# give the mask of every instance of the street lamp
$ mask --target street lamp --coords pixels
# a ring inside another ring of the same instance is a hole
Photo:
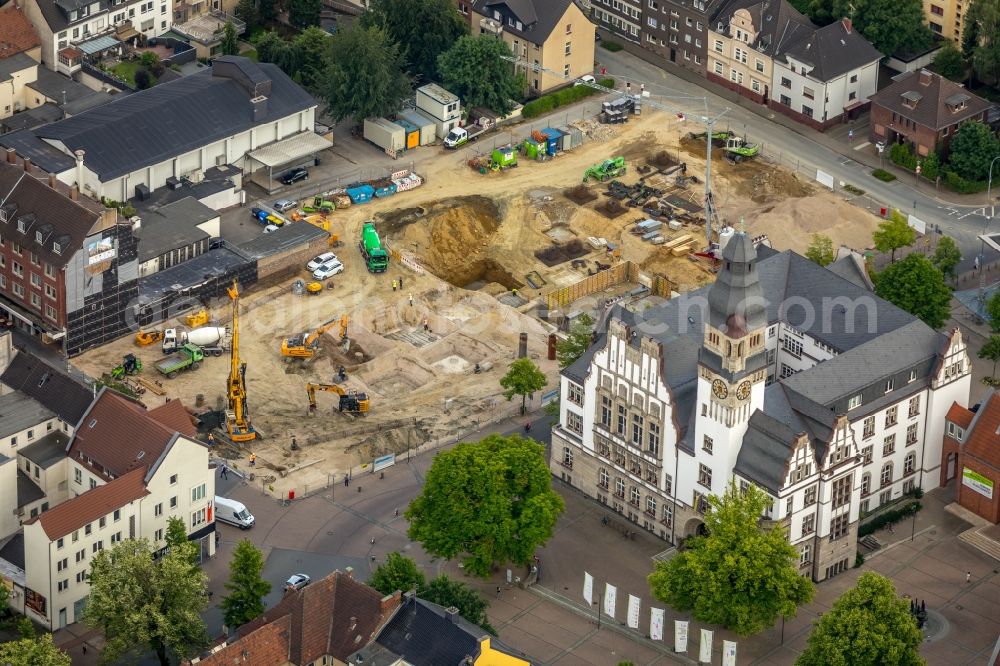
[[[990,164],[988,183],[987,194],[987,203],[990,207],[990,213],[988,217],[991,218],[994,214],[995,208],[992,202],[991,195],[992,172],[994,163],[998,160],[1000,160],[1000,154],[999,156],[994,157]]]

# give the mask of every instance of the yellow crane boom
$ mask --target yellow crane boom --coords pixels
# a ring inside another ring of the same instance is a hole
[[[232,302],[233,310],[231,364],[227,387],[228,401],[228,409],[226,413],[226,424],[228,435],[233,442],[243,442],[255,439],[257,435],[249,419],[245,378],[247,364],[241,361],[239,354],[239,294],[236,279],[227,291]]]
[[[344,388],[335,384],[329,384],[307,383],[307,393],[309,401],[309,412],[312,416],[317,409],[316,396],[317,391],[331,392],[339,394],[340,398],[338,407],[340,412],[359,413],[363,414],[369,411],[370,402],[366,393]]]

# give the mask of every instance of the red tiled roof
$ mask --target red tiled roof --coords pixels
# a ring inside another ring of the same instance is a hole
[[[15,3],[11,2],[4,7],[0,8],[0,60],[28,50],[40,45],[40,41],[32,25],[24,13],[15,7]]]
[[[201,659],[198,663],[205,666],[229,666],[236,663],[243,663],[263,666],[287,664],[289,660],[289,636],[290,616],[286,615],[269,624],[264,625],[220,650]],[[191,664],[189,660],[184,664]]]
[[[1000,435],[998,431],[1000,427],[1000,393],[993,392],[981,406],[975,416],[973,428],[967,435],[963,447],[963,454],[978,458],[997,468],[1000,468]]]
[[[176,431],[182,435],[191,438],[195,437],[198,431],[190,414],[180,400],[170,400],[169,402],[148,412],[149,416],[155,419],[169,429]]]
[[[966,430],[975,415],[973,412],[955,402],[949,410],[946,416],[946,420],[954,423]]]
[[[160,457],[176,432],[153,417],[140,406],[114,392],[104,389],[92,406],[84,415],[70,445],[69,456],[78,459],[89,459],[115,476],[120,476],[133,469],[153,464]]]
[[[144,482],[146,467],[142,466],[105,484],[98,486],[43,513],[26,523],[39,522],[49,539],[53,541],[68,534],[129,503],[148,495]]]

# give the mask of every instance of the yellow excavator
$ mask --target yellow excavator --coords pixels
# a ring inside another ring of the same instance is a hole
[[[350,389],[346,389],[336,384],[321,384],[307,383],[307,390],[309,405],[309,414],[314,416],[317,408],[316,397],[316,391],[333,392],[339,394],[339,412],[366,414],[369,410],[370,403],[367,394]]]
[[[226,420],[226,428],[230,439],[234,442],[244,442],[256,439],[257,435],[249,419],[245,378],[247,364],[241,361],[239,355],[239,327],[238,323],[239,305],[239,296],[236,279],[227,291],[232,303],[233,318],[232,331],[231,367],[228,379],[228,408],[225,414]]]
[[[335,319],[328,322],[311,332],[303,333],[297,336],[283,339],[281,346],[281,353],[283,357],[290,360],[295,358],[312,359],[319,350],[319,338],[330,329],[339,324],[340,328],[340,339],[344,340],[347,336],[348,318],[346,314],[339,319]]]

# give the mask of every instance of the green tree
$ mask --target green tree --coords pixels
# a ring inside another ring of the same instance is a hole
[[[0,643],[0,664],[7,666],[71,666],[71,657],[53,644],[51,634],[44,634],[43,636],[33,639],[24,639]]]
[[[273,22],[277,17],[277,13],[276,0],[258,0],[257,9],[259,20],[262,24]]]
[[[934,253],[930,259],[934,265],[945,277],[950,279],[955,277],[955,269],[962,257],[961,252],[954,240],[947,236],[942,236],[939,241]]]
[[[944,40],[942,46],[934,56],[933,65],[934,70],[942,76],[953,81],[959,82],[965,79],[967,67],[963,56],[961,52],[951,40]]]
[[[85,623],[102,631],[105,637],[104,662],[110,663],[129,656],[135,656],[145,646],[154,652],[162,665],[169,666],[171,655],[182,659],[207,643],[206,627],[201,615],[207,606],[207,576],[199,569],[192,566],[184,548],[170,548],[157,561],[153,559],[149,542],[145,539],[121,541],[110,549],[99,551],[91,560],[90,593],[84,616]]]
[[[994,0],[986,0],[972,3],[966,10],[962,40],[962,49],[966,58],[970,60],[977,77],[984,81],[995,84],[1000,78],[1000,4]]]
[[[300,50],[295,48],[293,44],[282,37],[272,30],[261,34],[257,39],[255,46],[259,61],[275,64],[291,77],[298,71]]]
[[[26,640],[36,639],[37,635],[35,626],[31,619],[25,616],[21,616],[16,621],[16,627],[20,638]]]
[[[854,26],[882,53],[888,55],[899,53],[918,53],[929,47],[933,41],[933,36],[924,19],[921,0],[861,0],[858,4],[857,16]],[[845,17],[851,13],[844,13]]]
[[[189,562],[191,566],[197,567],[200,553],[197,545],[189,540],[186,526],[184,520],[175,516],[173,516],[168,519],[165,536],[165,540],[168,550],[177,553]]]
[[[293,73],[297,73],[303,86],[309,91],[317,93],[321,92],[326,82],[330,65],[329,56],[331,37],[327,32],[318,27],[309,27],[296,36],[292,44],[294,63]]]
[[[318,26],[322,7],[322,0],[290,0],[289,9],[289,21],[291,25],[297,28],[302,29],[312,26]]]
[[[478,592],[464,583],[452,580],[442,574],[429,582],[419,594],[421,598],[448,608],[453,607],[457,608],[460,616],[494,635],[498,632],[489,623],[486,611],[488,604]]]
[[[398,46],[392,43],[383,30],[375,28],[363,28],[355,26],[340,31],[331,38],[330,60],[331,64],[324,90],[330,113],[337,122],[349,117],[360,125],[365,118],[395,113],[411,92],[410,80],[402,71],[402,61]]]
[[[913,253],[900,261],[891,265],[875,276],[875,291],[877,295],[919,318],[932,328],[937,329],[943,326],[950,315],[950,306],[951,292],[945,283],[943,274],[924,255]]]
[[[231,593],[222,599],[225,626],[232,628],[239,627],[262,614],[265,608],[263,599],[271,591],[272,585],[262,578],[261,574],[264,564],[264,559],[260,550],[247,538],[237,543],[230,565],[230,576],[225,588]]]
[[[950,145],[949,163],[954,171],[961,177],[971,181],[985,181],[988,175],[990,164],[993,158],[1000,153],[1000,143],[990,127],[980,121],[968,121],[961,124]]]
[[[500,385],[503,389],[503,394],[509,402],[515,395],[520,395],[522,399],[520,411],[523,415],[526,411],[526,400],[528,395],[540,390],[545,387],[547,380],[537,365],[527,358],[519,358],[510,364],[508,371],[499,381]]]
[[[150,51],[145,51],[140,55],[139,60],[140,66],[145,69],[151,71],[160,61],[160,57],[156,52]]]
[[[239,42],[236,28],[232,21],[227,21],[223,29],[223,34],[219,46],[220,52],[224,55],[238,55],[239,51]]]
[[[916,237],[916,232],[908,223],[907,219],[898,209],[893,209],[889,218],[878,225],[877,229],[873,233],[873,241],[876,248],[880,253],[891,253],[891,262],[895,262],[895,251],[906,246],[912,245]]]
[[[544,544],[552,535],[556,521],[564,508],[563,500],[551,487],[551,475],[547,466],[543,447],[535,441],[515,436],[491,435],[476,443],[462,443],[437,455],[428,473],[421,494],[411,502],[406,512],[410,524],[408,535],[435,556],[450,559],[462,554],[465,570],[474,575],[485,577],[489,575],[494,564],[509,561],[522,565],[527,564],[537,547]]]
[[[564,368],[569,366],[583,355],[591,344],[594,328],[594,320],[586,313],[577,318],[570,327],[567,337],[556,344],[556,354],[560,368]]]
[[[905,600],[898,597],[891,581],[875,572],[867,572],[861,575],[856,585],[838,598],[831,609],[816,622],[805,649],[796,660],[796,666],[922,666],[925,662],[918,652],[923,638]]]
[[[805,257],[820,265],[825,267],[834,261],[835,255],[831,238],[822,234],[813,234],[810,244],[806,251]]]
[[[0,583],[0,619],[5,618],[9,612],[9,589],[4,585]]]
[[[134,79],[137,90],[144,90],[150,88],[153,83],[151,75],[148,70],[140,68],[135,71]]]
[[[390,552],[387,557],[385,562],[377,567],[368,580],[369,585],[384,595],[388,595],[398,591],[405,592],[411,590],[421,590],[425,584],[425,578],[413,559],[404,556],[397,552]]]
[[[247,34],[251,32],[254,27],[258,25],[258,12],[256,0],[239,0],[234,12],[236,16],[246,24]]]
[[[814,592],[812,582],[798,572],[798,552],[789,542],[784,529],[780,525],[760,527],[761,515],[771,502],[766,493],[752,484],[744,495],[732,481],[723,497],[709,496],[710,509],[704,518],[708,536],[688,538],[685,548],[669,561],[658,563],[648,579],[653,595],[681,612],[690,610],[698,621],[722,625],[740,635],[750,635],[773,625],[779,615],[785,618],[794,617],[798,606],[810,601]]]
[[[987,301],[985,307],[985,313],[989,320],[993,333],[1000,333],[1000,291],[996,291]]]
[[[438,66],[444,86],[458,95],[467,108],[483,106],[504,117],[513,110],[514,100],[522,96],[524,85],[523,79],[515,75],[513,64],[502,57],[513,57],[509,47],[501,40],[485,35],[462,37],[438,58]]]
[[[410,73],[425,81],[438,79],[438,57],[452,46],[457,39],[468,32],[467,25],[458,12],[454,0],[372,0],[367,11],[360,17],[363,27],[378,27],[384,29],[391,40],[400,46]]]
[[[978,352],[977,356],[981,359],[992,361],[993,365],[991,376],[996,376],[996,366],[998,361],[1000,361],[1000,335],[995,334],[990,336]]]

